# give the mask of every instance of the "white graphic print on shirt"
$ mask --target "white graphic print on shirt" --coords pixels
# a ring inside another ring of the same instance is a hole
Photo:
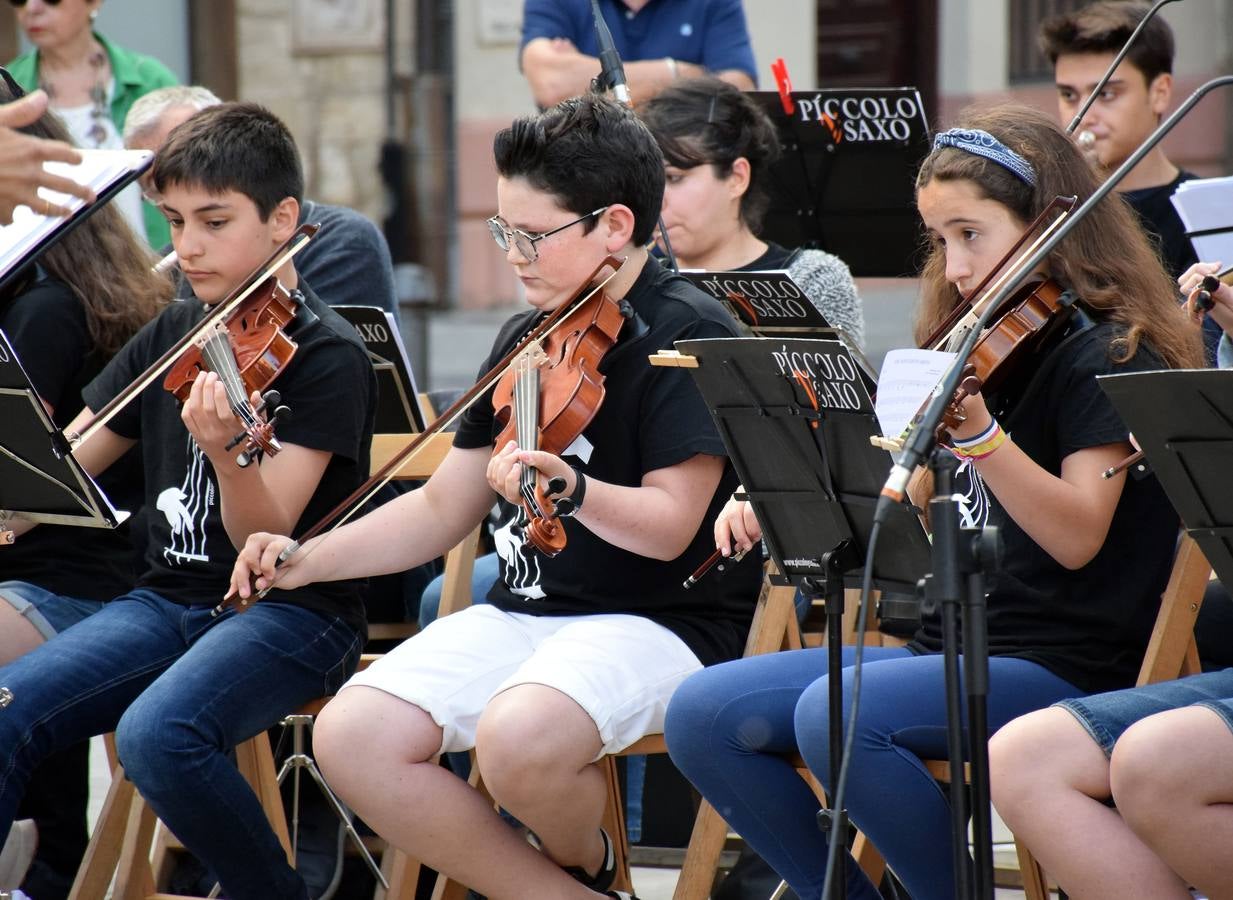
[[[167,520],[171,531],[169,545],[163,548],[163,556],[171,566],[191,561],[209,562],[206,544],[206,519],[215,501],[215,488],[208,476],[205,456],[190,435],[187,437],[189,462],[183,483],[180,487],[169,487],[160,492],[155,504]]]
[[[538,551],[524,538],[526,515],[523,506],[517,506],[512,518],[495,529],[493,537],[496,550],[503,562],[505,583],[512,593],[532,599],[542,599],[547,596],[541,585],[541,576]]]

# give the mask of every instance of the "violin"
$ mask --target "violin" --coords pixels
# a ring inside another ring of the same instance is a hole
[[[244,448],[237,456],[237,465],[248,466],[257,452],[273,457],[282,448],[274,434],[274,424],[279,417],[286,419],[290,412],[287,407],[278,405],[281,398],[278,392],[265,390],[296,353],[298,345],[284,330],[295,318],[299,304],[274,276],[269,276],[224,319],[196,334],[193,344],[177,359],[165,376],[163,386],[182,403],[187,400],[193,383],[202,372],[211,371],[219,375],[232,410],[245,429],[226,446],[227,451],[244,442]],[[262,395],[261,403],[255,408],[250,399],[253,392]],[[262,418],[272,407],[274,414]]]
[[[387,484],[411,460],[427,446],[435,435],[444,431],[491,389],[528,347],[549,337],[568,320],[572,313],[591,299],[593,294],[601,292],[625,265],[624,261],[608,256],[586,280],[582,293],[556,310],[533,328],[529,334],[486,373],[465,393],[355,490],[283,550],[278,559],[279,566],[300,550],[304,542],[346,523]],[[266,595],[275,585],[271,585],[249,598],[241,598],[238,593],[230,592],[211,612],[216,616],[231,608],[245,609]],[[610,269],[609,275],[600,276],[605,268]],[[587,426],[583,424],[578,429],[578,435]]]
[[[503,427],[495,442],[494,454],[513,440],[519,448],[560,455],[580,436],[599,410],[605,395],[604,376],[599,370],[599,362],[616,341],[628,315],[626,305],[611,298],[603,289],[592,291],[546,338],[529,342],[497,382],[492,399],[495,417]],[[527,519],[524,538],[539,551],[550,557],[557,555],[567,543],[560,521],[561,501],[550,502],[547,493],[560,494],[565,488],[564,478],[553,478],[545,492],[533,466],[522,466],[519,489]]]
[[[66,435],[74,446],[82,443],[103,427],[130,402],[171,368],[183,354],[195,344],[199,336],[208,332],[218,323],[224,321],[251,295],[264,285],[269,277],[297,254],[319,230],[319,225],[305,223],[297,228],[296,232],[261,265],[256,269],[229,295],[211,308],[199,324],[180,338],[140,375],[101,409],[76,434]]]
[[[1052,281],[1038,278],[1027,282],[1005,300],[996,320],[985,329],[969,356],[960,384],[947,407],[937,432],[938,442],[949,443],[949,432],[966,419],[961,405],[963,399],[984,389],[995,389],[1021,360],[1040,347],[1069,312],[1074,298]],[[961,297],[961,301],[921,345],[927,349],[944,350],[956,347],[976,324],[987,305],[1005,282],[1016,275],[1022,261],[1058,227],[1077,203],[1077,197],[1058,197],[1053,199],[970,293]],[[875,446],[896,452],[901,448],[909,432],[920,423],[928,404],[927,400],[898,439],[874,437],[870,440]],[[1061,212],[1039,235],[1013,265],[1007,266],[1013,256],[1056,210]]]

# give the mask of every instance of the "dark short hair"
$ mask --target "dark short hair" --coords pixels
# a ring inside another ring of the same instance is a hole
[[[1039,34],[1040,47],[1053,65],[1061,55],[1091,53],[1106,53],[1119,51],[1148,12],[1150,6],[1145,2],[1118,0],[1100,0],[1077,11],[1051,17],[1042,23]],[[1174,39],[1171,27],[1159,16],[1155,16],[1145,27],[1125,58],[1142,73],[1149,84],[1160,74],[1173,72]]]
[[[174,129],[157,153],[152,175],[155,187],[161,192],[175,184],[200,188],[214,195],[234,190],[251,198],[263,222],[287,196],[302,202],[304,181],[300,158],[293,138],[284,123],[264,107],[253,103],[225,103],[201,111]]]
[[[746,226],[756,233],[770,201],[765,190],[766,169],[780,155],[780,144],[774,127],[766,113],[748,96],[732,85],[713,77],[683,79],[650,99],[638,111],[659,144],[667,163],[683,170],[710,163],[720,178],[728,177],[736,159],[745,157],[750,165],[750,184],[741,200],[740,215]]]
[[[663,157],[652,135],[633,112],[613,101],[592,94],[571,98],[536,115],[519,118],[494,137],[494,155],[498,173],[505,178],[521,177],[538,190],[551,194],[561,207],[580,215],[617,202],[628,207],[634,215],[633,243],[645,244],[650,241],[662,204],[664,186]],[[596,225],[593,219],[584,224],[588,231]]]

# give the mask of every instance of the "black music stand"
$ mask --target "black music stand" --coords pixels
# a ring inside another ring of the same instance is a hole
[[[768,170],[766,185],[771,202],[759,235],[788,247],[822,248],[845,260],[856,277],[913,276],[919,269],[920,233],[914,198],[916,169],[930,150],[930,136],[922,102],[916,87],[828,89],[792,92],[793,113],[786,113],[779,92],[752,92],[750,97],[767,112],[776,127],[784,152]]]
[[[842,755],[842,623],[845,587],[859,587],[875,507],[890,464],[888,454],[871,446],[869,437],[881,434],[860,368],[845,345],[835,340],[804,339],[732,338],[683,341],[675,343],[705,399],[761,527],[766,545],[781,574],[774,579],[825,599],[828,638],[829,712],[833,789]],[[884,523],[885,538],[898,552],[877,559],[872,583],[882,590],[912,593],[931,563],[929,544],[917,515],[899,504]],[[822,812],[832,840],[846,840],[846,812],[842,809]],[[841,869],[836,896],[845,896]]]
[[[1098,381],[1142,449],[1188,533],[1194,539],[1223,583],[1233,585],[1233,473],[1233,370],[1178,370],[1099,376]]]
[[[114,528],[128,517],[128,513],[116,511],[107,498],[71,454],[68,442],[49,417],[6,336],[0,330],[0,420],[6,424],[0,442],[0,520],[12,514],[39,523]],[[12,543],[12,533],[4,531],[0,521],[0,542]]]
[[[416,434],[424,430],[425,422],[419,403],[414,375],[394,317],[390,312],[376,306],[340,305],[332,308],[354,327],[364,344],[376,374],[378,389],[375,433]]]

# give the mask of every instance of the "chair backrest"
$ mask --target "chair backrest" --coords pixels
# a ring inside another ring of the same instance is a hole
[[[1137,680],[1139,686],[1197,673],[1200,669],[1194,635],[1194,626],[1212,568],[1193,538],[1184,533],[1180,537],[1169,581],[1162,595],[1161,604]]]

